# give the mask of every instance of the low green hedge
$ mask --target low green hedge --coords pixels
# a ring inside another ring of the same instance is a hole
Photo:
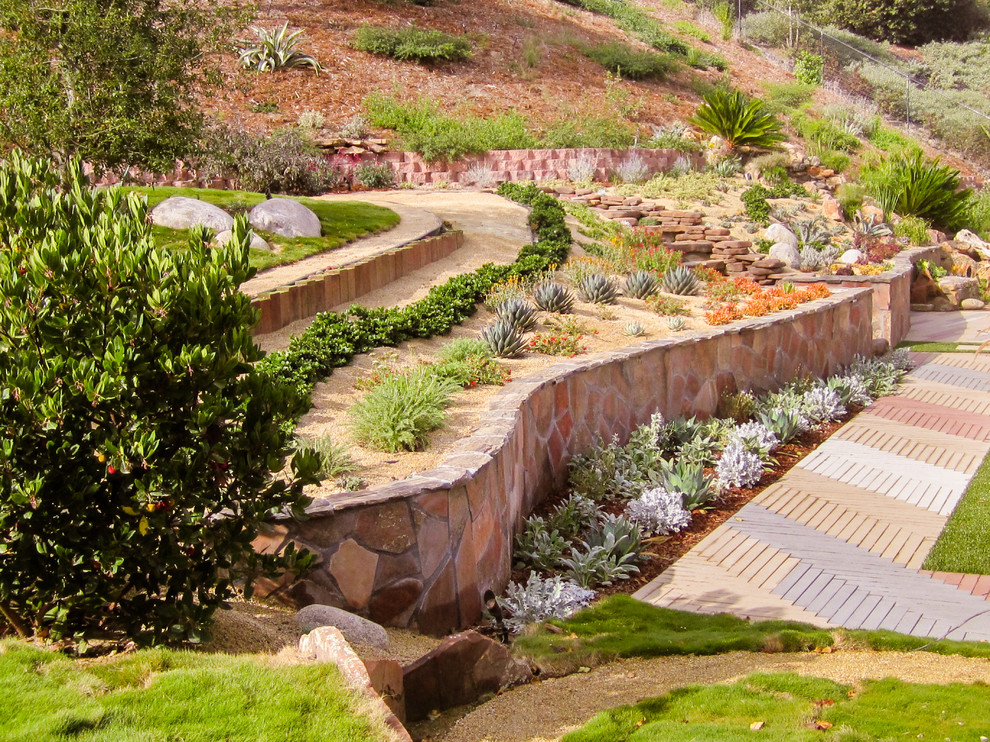
[[[393,346],[410,338],[426,338],[443,334],[472,315],[490,288],[514,275],[526,277],[560,264],[566,260],[571,245],[571,234],[565,223],[565,211],[557,199],[539,190],[534,184],[523,185],[506,183],[497,190],[500,195],[531,207],[529,222],[538,241],[521,249],[515,262],[510,265],[485,264],[474,272],[454,277],[442,285],[433,287],[423,299],[401,308],[367,309],[354,304],[346,313],[320,313],[303,333],[293,338],[287,351],[271,353],[258,366],[278,384],[293,387],[300,398],[308,398],[315,384],[330,375],[335,368],[346,365],[356,355],[381,346]]]

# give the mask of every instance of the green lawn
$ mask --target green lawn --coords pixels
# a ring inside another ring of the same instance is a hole
[[[978,741],[990,734],[990,686],[981,683],[973,684],[926,685],[907,683],[892,678],[866,682],[858,689],[825,679],[787,674],[753,674],[732,684],[683,687],[657,698],[598,714],[582,728],[563,737],[563,742],[687,742],[691,740],[790,742],[833,740],[856,742],[909,739]]]
[[[258,270],[294,262],[306,257],[333,249],[364,235],[389,229],[399,223],[399,216],[389,209],[367,203],[347,201],[327,201],[300,197],[295,199],[312,209],[321,221],[323,236],[316,238],[288,238],[261,231],[257,231],[274,249],[269,251],[251,249],[250,264]],[[130,187],[125,189],[145,195],[151,208],[171,196],[182,196],[204,200],[234,214],[248,211],[255,205],[265,200],[265,194],[249,192],[169,187]],[[159,244],[181,247],[185,243],[184,231],[155,226],[153,231]]]
[[[333,664],[281,665],[248,656],[211,655],[156,649],[96,660],[75,660],[10,640],[0,643],[0,740],[38,742],[70,739],[91,742],[216,742],[261,742],[289,740],[340,742],[368,742],[387,739],[382,727],[359,715],[360,699],[347,689]]]
[[[932,570],[984,574],[990,574],[990,455],[983,462],[951,516],[938,540],[925,561],[924,568]]]
[[[539,627],[518,637],[513,644],[514,653],[539,665],[552,674],[571,672],[582,666],[593,666],[618,658],[645,658],[674,655],[708,655],[737,650],[750,651],[807,651],[834,645],[834,632],[806,624],[781,620],[753,622],[726,614],[706,615],[655,607],[624,595],[616,595],[607,598],[565,620],[550,622],[558,631]],[[844,646],[893,651],[925,650],[936,653],[990,658],[990,644],[942,640],[938,641],[885,631],[861,631],[841,630]]]

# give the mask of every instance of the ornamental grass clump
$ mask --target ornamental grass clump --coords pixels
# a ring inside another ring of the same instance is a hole
[[[413,369],[409,374],[393,376],[373,389],[351,407],[352,431],[356,440],[375,449],[390,452],[419,450],[425,445],[428,433],[442,426],[445,421],[445,410],[452,394],[461,387],[455,380],[436,375],[427,367]]]

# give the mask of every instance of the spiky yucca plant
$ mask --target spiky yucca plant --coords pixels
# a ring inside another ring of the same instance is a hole
[[[252,30],[258,37],[261,44],[238,49],[240,65],[246,69],[255,69],[262,72],[273,72],[278,69],[309,67],[318,73],[323,70],[322,65],[313,56],[299,52],[295,48],[303,31],[288,33],[286,23],[280,28],[266,29],[252,26]]]
[[[513,298],[503,302],[495,308],[494,313],[498,319],[507,321],[522,334],[535,328],[538,319],[535,308],[522,298]]]
[[[640,270],[632,273],[626,278],[625,285],[625,294],[633,298],[640,299],[644,299],[657,293],[658,287],[658,282],[655,276],[651,272]]]
[[[743,145],[767,149],[774,149],[778,143],[788,138],[782,132],[782,124],[773,114],[765,109],[761,100],[749,98],[740,91],[730,91],[722,89],[716,89],[704,97],[704,102],[688,121],[706,132],[721,137],[733,149]]]
[[[689,296],[697,293],[699,286],[699,282],[696,276],[692,270],[684,266],[676,266],[665,273],[663,278],[662,285],[663,291],[671,294]]]
[[[552,281],[539,283],[533,288],[532,295],[533,301],[539,309],[548,312],[562,314],[568,313],[572,310],[575,298],[573,293],[567,287]]]
[[[615,284],[609,277],[599,274],[589,274],[581,279],[578,283],[578,291],[582,299],[589,302],[599,304],[613,304],[617,300],[618,290]]]
[[[482,338],[488,345],[496,356],[510,358],[520,356],[527,345],[522,334],[508,320],[498,319],[481,330]]]

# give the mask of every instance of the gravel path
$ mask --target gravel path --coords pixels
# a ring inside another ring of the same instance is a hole
[[[917,683],[990,682],[990,660],[937,655],[923,652],[909,653],[854,651],[839,651],[832,653],[768,654],[737,652],[714,656],[673,657],[615,662],[581,673],[527,685],[499,695],[466,715],[445,731],[439,726],[433,730],[417,727],[415,736],[429,736],[436,742],[549,742],[579,727],[600,711],[658,696],[670,690],[687,685],[731,682],[753,672],[790,672],[827,678],[853,686],[865,679],[892,677]]]

